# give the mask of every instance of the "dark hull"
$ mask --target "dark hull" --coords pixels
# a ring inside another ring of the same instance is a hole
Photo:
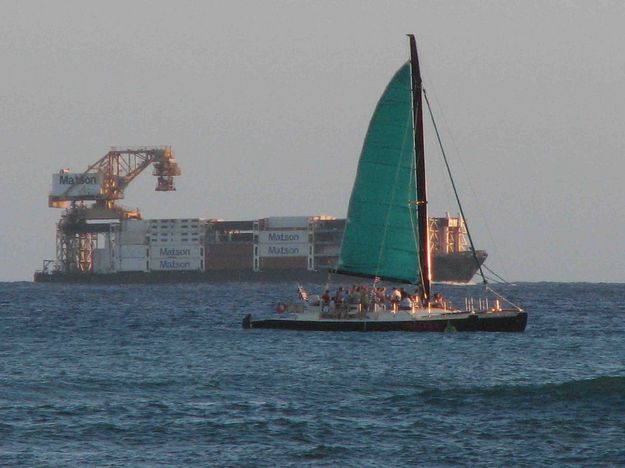
[[[475,275],[479,267],[476,262],[475,258],[471,252],[460,252],[456,253],[443,255],[433,255],[433,281],[441,282],[468,283]],[[476,256],[481,266],[487,258],[487,253],[483,250],[476,250]]]
[[[57,283],[93,283],[97,284],[162,283],[190,283],[239,281],[244,282],[272,282],[291,281],[295,279],[300,282],[323,283],[328,282],[328,271],[315,271],[284,269],[256,272],[249,270],[218,270],[201,272],[187,271],[129,272],[118,272],[106,274],[100,273],[44,273],[38,272],[34,274],[34,282]],[[475,274],[478,268],[472,255],[466,252],[434,256],[433,281],[465,283],[470,281]],[[487,255],[485,251],[477,251],[480,262],[484,261]],[[337,281],[342,277],[336,276]]]
[[[316,283],[323,283],[328,281],[328,272],[287,269],[258,272],[247,270],[227,270],[199,272],[193,271],[128,272],[117,272],[108,274],[96,273],[57,273],[45,274],[40,272],[34,273],[34,281],[41,283],[75,283],[112,284],[195,283],[246,282],[265,282],[269,283],[276,282],[294,281]]]
[[[468,316],[464,315],[460,317],[451,317],[443,319],[432,319],[397,321],[329,320],[310,320],[280,319],[252,320],[250,314],[245,317],[242,324],[243,328],[284,329],[289,330],[316,331],[349,331],[353,332],[378,331],[440,332],[451,331],[474,332],[524,332],[527,322],[527,312],[507,312],[473,314]]]

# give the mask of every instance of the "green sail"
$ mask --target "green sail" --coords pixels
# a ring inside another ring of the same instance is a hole
[[[418,238],[415,169],[415,157],[410,62],[398,70],[381,96],[369,125],[358,165],[358,169],[351,195],[337,272],[344,274],[391,279],[415,284],[419,283]]]

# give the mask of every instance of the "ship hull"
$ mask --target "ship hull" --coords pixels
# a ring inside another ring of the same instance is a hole
[[[477,271],[487,258],[487,253],[483,250],[477,250],[475,256],[469,251],[443,255],[433,255],[433,281],[440,282],[467,283],[474,277]],[[475,260],[476,256],[479,263],[479,267]]]
[[[286,270],[274,270],[263,272],[255,272],[251,270],[224,270],[200,272],[192,271],[131,272],[97,273],[35,273],[34,282],[51,283],[82,283],[105,284],[125,284],[178,283],[207,283],[230,282],[280,282],[296,280],[302,282],[318,283],[327,281],[328,272],[284,269]]]
[[[224,282],[279,282],[296,280],[301,282],[322,283],[328,281],[328,271],[324,270],[316,271],[310,271],[302,269],[279,269],[256,272],[249,269],[236,269],[232,270],[190,271],[152,271],[148,272],[130,271],[107,273],[66,273],[58,272],[46,273],[38,272],[34,274],[34,281],[45,283],[77,283],[118,284],[181,283]],[[433,280],[440,282],[466,283],[470,281],[478,269],[473,256],[467,252],[460,252],[451,254],[434,256]],[[476,251],[481,264],[486,259],[487,255],[485,251]]]
[[[270,329],[312,331],[335,331],[368,332],[398,331],[413,332],[447,332],[451,331],[466,332],[524,332],[527,322],[527,313],[523,311],[502,311],[494,312],[470,314],[466,313],[451,314],[447,317],[435,318],[417,318],[409,320],[325,320],[277,319],[253,320],[249,314],[243,319],[242,326],[246,329]]]

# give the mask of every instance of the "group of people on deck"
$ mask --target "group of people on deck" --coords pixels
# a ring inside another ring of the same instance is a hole
[[[350,305],[357,305],[360,310],[365,312],[371,310],[375,310],[377,306],[383,305],[386,310],[390,310],[395,312],[401,310],[412,310],[413,307],[420,307],[427,306],[427,301],[422,291],[421,287],[417,287],[414,293],[410,294],[403,288],[398,288],[394,287],[390,289],[383,287],[360,285],[361,286],[354,285],[350,288],[338,287],[334,294],[330,294],[330,290],[325,290],[323,294],[320,298],[321,305],[324,311],[332,312],[336,310],[348,309]],[[436,293],[432,298],[429,303],[431,307],[447,308],[447,303],[440,293]]]

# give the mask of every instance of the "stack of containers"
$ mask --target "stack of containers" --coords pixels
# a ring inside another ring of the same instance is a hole
[[[218,271],[231,270],[250,271],[253,269],[254,227],[254,221],[233,221],[211,220],[206,222],[205,253],[205,267],[206,271]]]
[[[149,265],[151,271],[204,271],[204,239],[205,221],[199,218],[183,219],[156,219],[148,221],[148,234],[150,249]]]
[[[146,240],[148,226],[146,221],[142,220],[125,220],[121,222],[117,243],[117,250],[118,256],[117,263],[117,271],[149,271],[149,249]]]
[[[314,254],[314,265],[317,270],[336,268],[340,251],[340,247],[345,226],[345,220],[327,216],[320,216],[315,220],[314,227],[314,244],[313,248]]]
[[[93,273],[105,274],[112,273],[114,270],[113,258],[111,252],[112,251],[108,248],[100,248],[93,251]]]
[[[306,270],[308,266],[310,249],[312,248],[309,241],[309,217],[271,217],[260,221],[261,228],[258,234],[256,246],[260,263],[260,270],[282,270],[301,269]]]

